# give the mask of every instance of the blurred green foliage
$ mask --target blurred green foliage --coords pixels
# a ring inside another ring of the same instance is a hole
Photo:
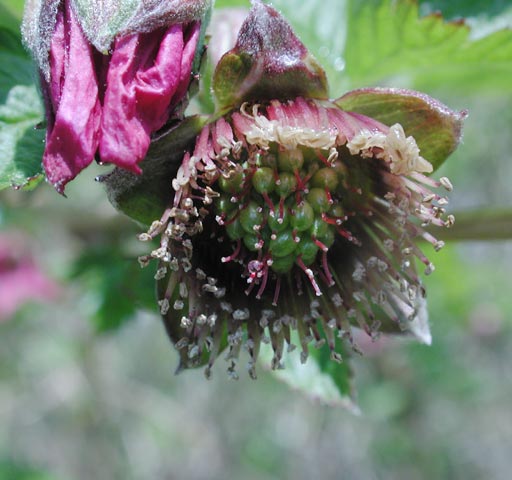
[[[35,470],[31,468],[25,467],[6,461],[4,462],[0,461],[0,480],[54,480],[57,478],[47,473]]]
[[[79,281],[85,291],[96,296],[97,309],[91,318],[95,328],[98,333],[114,330],[133,318],[137,310],[144,309],[157,313],[154,286],[154,269],[150,267],[142,269],[132,256],[122,254],[122,245],[107,243],[88,248],[74,261],[69,277],[71,281]]]

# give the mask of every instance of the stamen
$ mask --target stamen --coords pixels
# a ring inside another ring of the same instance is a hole
[[[257,293],[256,297],[257,299],[261,299],[261,297],[265,289],[267,283],[268,277],[268,267],[265,266],[263,272],[263,277],[260,288]]]
[[[331,194],[330,189],[329,191],[328,187],[325,187],[325,191],[327,199],[328,199],[328,203],[329,205],[333,205],[334,201]]]
[[[323,251],[321,252],[326,252],[329,250],[327,246],[313,236],[312,235],[312,239],[315,244]]]
[[[265,202],[269,208],[272,214],[274,211],[275,207],[273,203],[270,198],[266,192],[261,193],[261,194],[264,199]]]
[[[308,278],[317,296],[321,296],[322,294],[321,290],[316,281],[313,273],[312,270],[305,266],[305,265],[302,260],[301,256],[299,256],[296,261],[299,266],[304,272]]]
[[[222,257],[221,260],[222,263],[227,263],[232,261],[236,259],[238,256],[240,252],[241,248],[241,241],[239,240],[237,240],[235,251],[230,256],[226,257]]]
[[[439,181],[444,188],[448,191],[450,192],[453,190],[453,186],[450,180],[446,177],[441,177],[439,180]]]
[[[436,181],[430,177],[428,177],[420,173],[416,172],[410,172],[409,177],[414,179],[423,184],[429,186],[433,188],[439,188],[441,184],[441,183]]]
[[[321,160],[324,165],[328,167],[332,167],[332,165],[330,161],[331,160],[332,152],[327,159],[320,151],[321,150],[316,150],[315,152],[317,156],[318,159]],[[332,161],[336,160],[337,156],[337,153],[335,158]]]
[[[277,223],[282,224],[284,220],[284,199],[282,196],[279,201],[279,209]],[[273,207],[270,212],[270,215],[273,219],[275,216],[275,210]]]
[[[360,247],[361,243],[350,231],[349,231],[340,227],[335,228],[339,234],[350,242]]]
[[[329,286],[330,287],[335,285],[335,283],[329,268],[328,262],[327,253],[325,250],[322,254],[322,263],[323,271],[326,277],[328,287]]]
[[[281,287],[281,276],[278,276],[277,278],[275,290],[273,299],[272,304],[273,306],[277,306],[277,304]]]

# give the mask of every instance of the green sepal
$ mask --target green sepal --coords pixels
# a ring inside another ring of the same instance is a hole
[[[115,168],[112,172],[97,179],[106,185],[108,198],[114,207],[136,221],[149,226],[154,220],[159,219],[164,211],[172,202],[173,195],[172,184],[182,160],[185,152],[194,146],[195,139],[207,121],[206,117],[193,116],[187,118],[163,135],[152,142],[146,157],[139,165],[142,170],[142,174],[138,175],[120,168]]]
[[[183,2],[176,0],[172,1],[160,2],[141,0],[70,0],[75,14],[88,40],[99,51],[107,55],[116,37],[139,33],[150,32],[162,27],[205,19],[212,4],[209,0],[190,0]],[[42,71],[48,76],[49,72],[49,61],[48,52],[56,21],[57,12],[61,4],[61,0],[28,0],[26,4],[22,27],[24,41],[27,47],[32,53]]]
[[[296,36],[290,26],[276,10],[259,2],[254,3],[249,15],[241,27],[235,47],[221,58],[214,73],[213,88],[219,110],[224,111],[235,107],[246,101],[255,102],[276,99],[288,99],[300,96],[315,98],[328,98],[328,89],[326,76],[323,69]]]
[[[365,88],[352,91],[337,99],[335,103],[344,110],[359,113],[375,119],[389,126],[398,123],[402,125],[406,135],[414,137],[420,149],[421,155],[433,165],[434,170],[440,167],[451,153],[456,149],[461,140],[463,120],[468,116],[466,111],[455,112],[440,102],[425,94],[410,90],[389,88]]]

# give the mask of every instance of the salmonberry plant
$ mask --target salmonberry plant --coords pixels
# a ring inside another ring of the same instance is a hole
[[[0,28],[2,66],[2,78],[0,186],[33,189],[44,179],[59,193],[94,160],[104,168],[100,181],[109,200],[120,212],[137,221],[147,253],[138,257],[146,285],[156,283],[154,304],[179,355],[179,369],[202,367],[208,379],[222,356],[233,379],[244,371],[256,379],[259,362],[290,382],[307,361],[309,376],[328,378],[340,398],[352,396],[350,360],[362,335],[374,342],[381,336],[408,336],[427,344],[431,343],[424,276],[434,272],[433,258],[446,239],[471,237],[470,216],[459,226],[448,207],[452,181],[436,172],[460,144],[467,110],[456,110],[420,91],[404,88],[404,76],[413,87],[439,88],[445,79],[468,86],[474,81],[499,89],[505,72],[510,75],[512,34],[505,29],[475,40],[462,22],[446,22],[438,15],[418,16],[418,7],[413,1],[341,2],[332,18],[319,10],[315,18],[326,25],[305,32],[295,17],[302,39],[279,11],[257,0],[248,11],[213,8],[209,1],[68,0],[26,1],[21,38],[32,59],[24,51],[14,30],[7,25]],[[498,232],[509,219],[504,214],[493,228]],[[476,71],[481,58],[486,57],[487,71]],[[384,11],[388,20],[370,28]]]

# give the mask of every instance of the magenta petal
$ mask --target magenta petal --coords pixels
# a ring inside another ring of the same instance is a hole
[[[171,101],[180,85],[182,74],[181,69],[184,47],[183,30],[181,25],[174,25],[164,31],[160,30],[150,33],[136,34],[118,39],[113,52],[107,77],[107,89],[105,95],[102,123],[102,135],[100,141],[100,155],[102,160],[137,172],[141,172],[137,164],[145,155],[149,147],[151,133],[162,127],[168,119]]]
[[[93,160],[98,144],[101,110],[98,94],[98,88],[91,49],[76,19],[68,2],[65,3],[65,11],[58,15],[55,33],[51,43],[50,56],[51,82],[47,88],[49,95],[49,102],[53,108],[53,116],[49,114],[49,121],[43,163],[48,179],[61,194],[66,184],[72,179]]]
[[[199,39],[201,28],[200,22],[195,22],[190,25],[185,33],[185,42],[181,64],[181,73],[178,86],[171,103],[171,110],[181,101],[186,94],[191,80],[191,71]]]

